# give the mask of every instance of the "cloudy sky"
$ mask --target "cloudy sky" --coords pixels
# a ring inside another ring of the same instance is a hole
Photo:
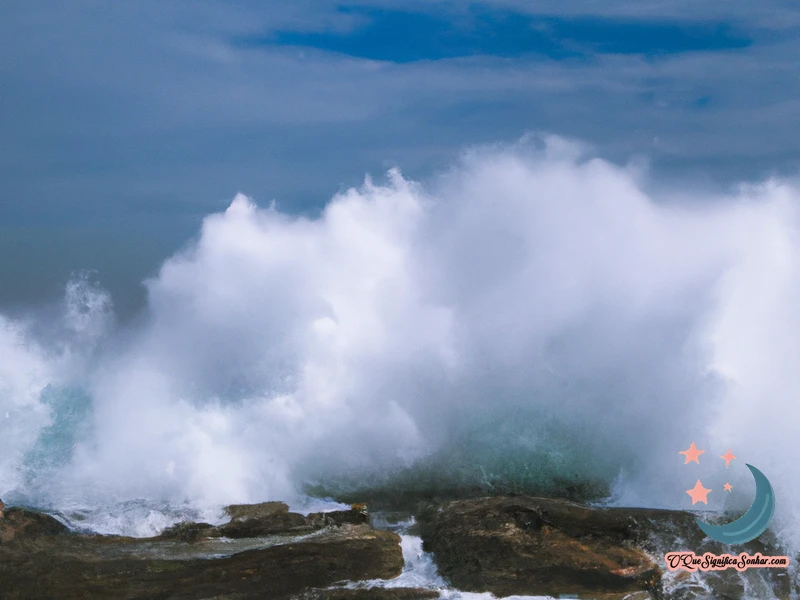
[[[650,161],[653,186],[719,187],[776,174],[795,175],[800,161],[800,80],[798,76],[800,9],[787,0],[762,1],[610,0],[365,1],[355,4],[325,0],[264,1],[72,0],[68,2],[5,0],[0,7],[0,309],[9,310],[56,298],[74,269],[96,269],[123,314],[132,312],[144,299],[140,280],[154,274],[161,262],[195,234],[203,215],[224,209],[239,190],[264,205],[274,200],[283,212],[314,214],[337,192],[398,165],[408,177],[422,180],[453,162],[466,146],[516,140],[527,132],[550,132],[591,142],[604,156],[620,163],[642,158]]]

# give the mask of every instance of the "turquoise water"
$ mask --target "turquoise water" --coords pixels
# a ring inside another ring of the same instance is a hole
[[[59,388],[49,384],[43,391],[40,398],[41,403],[49,409],[51,424],[42,429],[35,444],[25,455],[24,463],[29,485],[37,488],[37,482],[45,481],[53,476],[61,468],[69,464],[72,458],[75,447],[78,442],[84,440],[91,429],[91,398],[85,391],[78,388]]]

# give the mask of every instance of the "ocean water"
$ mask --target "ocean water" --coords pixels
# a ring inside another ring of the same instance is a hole
[[[157,276],[147,282],[147,309],[129,324],[117,323],[113,298],[102,288],[102,276],[76,271],[59,308],[0,317],[0,498],[56,511],[87,529],[147,536],[182,518],[218,519],[223,504],[280,500],[302,507],[315,495],[340,498],[372,488],[421,490],[431,486],[492,492],[585,489],[615,504],[691,508],[686,491],[699,477],[711,492],[707,509],[747,509],[754,488],[744,463],[754,464],[770,478],[778,499],[774,528],[794,548],[800,548],[800,478],[796,467],[800,348],[800,188],[791,181],[754,182],[715,198],[649,192],[647,174],[637,167],[612,165],[573,143],[551,137],[539,142],[471,150],[449,171],[425,183],[409,181],[397,172],[334,196],[318,219],[292,217],[238,194],[225,212],[209,215],[186,250],[165,259]],[[697,466],[677,454],[692,442],[706,451]],[[719,457],[730,447],[737,458],[727,470]],[[734,493],[721,493],[725,482],[733,483]]]
[[[391,524],[382,521],[382,514],[372,516],[373,526],[394,531],[401,536],[401,545],[404,561],[404,567],[400,576],[390,580],[371,580],[347,584],[351,588],[371,588],[375,587],[394,588],[418,588],[438,591],[440,600],[494,600],[495,596],[489,592],[481,593],[466,592],[453,588],[439,574],[432,555],[423,550],[422,539],[418,536],[410,533],[415,524],[414,517]],[[552,596],[506,596],[506,600],[550,600]]]

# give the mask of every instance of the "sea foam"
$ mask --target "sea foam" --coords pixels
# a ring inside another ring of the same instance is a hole
[[[578,144],[545,138],[515,145],[471,150],[448,172],[420,185],[391,170],[386,180],[336,194],[317,219],[294,217],[238,194],[226,211],[206,217],[196,241],[167,261],[149,282],[147,310],[131,325],[115,325],[110,297],[85,277],[71,282],[60,317],[0,318],[0,497],[57,509],[106,506],[141,500],[214,512],[224,503],[282,500],[301,504],[307,490],[414,481],[408,474],[424,468],[430,477],[485,489],[539,490],[550,481],[603,481],[621,504],[690,508],[687,491],[700,476],[711,490],[708,509],[749,505],[753,489],[743,463],[753,463],[770,478],[777,494],[776,524],[780,531],[797,531],[800,524],[797,427],[800,386],[800,230],[797,187],[790,181],[770,180],[712,198],[685,192],[679,197],[649,192],[646,173],[600,160]],[[694,442],[706,451],[699,464],[685,465],[678,452]],[[719,457],[730,447],[738,458],[727,470]],[[736,492],[723,495],[720,486],[729,479]],[[61,406],[78,401],[83,413]]]

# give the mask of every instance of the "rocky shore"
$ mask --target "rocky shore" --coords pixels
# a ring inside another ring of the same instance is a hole
[[[220,526],[185,521],[150,539],[77,534],[51,516],[19,507],[0,509],[0,578],[3,600],[73,599],[282,600],[409,600],[440,597],[438,590],[376,586],[375,581],[397,578],[405,567],[398,534],[373,527],[364,506],[354,505],[351,510],[304,515],[290,512],[285,503],[268,502],[263,504],[230,506],[226,510],[230,520]],[[493,593],[497,597],[516,595],[545,595],[602,600],[730,600],[748,597],[791,599],[800,595],[796,571],[784,569],[752,569],[740,574],[733,570],[706,573],[668,572],[662,559],[665,551],[688,550],[721,554],[731,551],[705,538],[689,513],[643,509],[595,508],[560,500],[526,497],[496,497],[421,504],[416,511],[417,529],[440,574],[456,590]],[[783,554],[767,535],[744,547],[736,547],[735,552]]]
[[[402,572],[403,560],[398,536],[391,532],[372,529],[364,511],[354,510],[304,516],[290,512],[284,503],[267,503],[261,505],[230,507],[231,521],[219,527],[198,523],[182,523],[165,531],[159,537],[146,539],[74,534],[52,517],[21,508],[6,509],[0,524],[0,578],[3,600],[72,599],[212,599],[223,600],[358,597],[347,592],[334,597],[322,590],[338,582],[394,578]]]
[[[746,597],[790,599],[800,597],[800,582],[794,569],[750,569],[740,573],[733,569],[711,572],[668,571],[664,559],[665,552],[690,550],[699,555],[703,553],[785,555],[768,534],[743,546],[730,548],[706,538],[695,522],[695,516],[683,511],[625,508],[595,508],[560,500],[525,497],[496,497],[449,502],[420,511],[421,532],[425,549],[433,554],[440,573],[459,590],[480,592],[489,591],[499,597],[514,595],[568,595],[575,598],[642,600],[740,600]]]

